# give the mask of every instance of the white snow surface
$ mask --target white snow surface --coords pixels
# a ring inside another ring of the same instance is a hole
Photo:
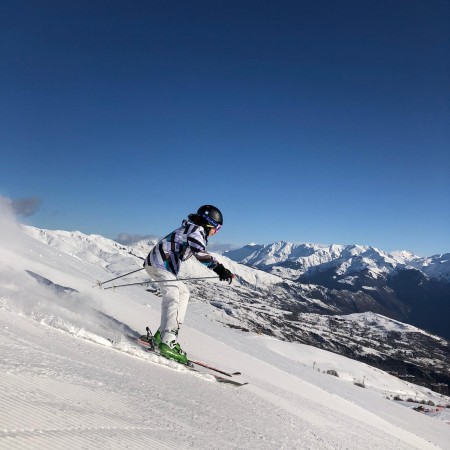
[[[110,290],[93,288],[97,280],[106,280],[140,267],[125,247],[99,236],[88,236],[78,233],[44,231],[16,225],[6,207],[0,203],[0,366],[0,449],[121,449],[125,448],[236,449],[423,449],[450,448],[449,409],[422,414],[410,409],[416,404],[390,400],[395,395],[446,404],[450,399],[345,357],[308,346],[285,342],[269,337],[227,328],[216,321],[212,306],[192,298],[179,341],[190,357],[230,371],[240,370],[243,375],[235,377],[250,384],[239,388],[219,383],[205,372],[197,373],[143,350],[128,335],[142,334],[147,324],[155,330],[159,324],[160,298],[139,286]],[[57,284],[79,292],[61,292],[39,283],[25,269]],[[142,272],[123,280],[130,282],[144,278]],[[326,370],[336,370],[338,377],[325,374]],[[365,389],[354,385],[355,380],[366,385]]]

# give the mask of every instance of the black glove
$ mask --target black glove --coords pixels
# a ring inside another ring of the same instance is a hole
[[[234,277],[234,274],[233,274],[221,264],[218,264],[213,270],[219,277],[221,282],[222,281],[228,281],[230,285]]]

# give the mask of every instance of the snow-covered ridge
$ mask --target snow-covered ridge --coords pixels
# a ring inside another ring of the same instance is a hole
[[[371,312],[365,312],[363,313],[355,313],[344,316],[335,316],[336,318],[345,317],[346,320],[351,320],[362,326],[369,324],[372,326],[377,327],[385,332],[394,331],[405,333],[418,333],[426,335],[433,339],[443,341],[443,339],[414,326],[382,315]]]
[[[107,268],[118,275],[142,266],[142,262],[156,242],[143,240],[127,246],[99,235],[87,235],[78,231],[44,230],[29,226],[24,226],[24,231],[30,236],[82,261],[98,265]],[[247,285],[259,287],[270,286],[281,282],[280,277],[259,270],[250,268],[234,261],[222,255],[212,253],[215,257],[228,267],[236,276],[236,283],[243,283]],[[195,262],[193,257],[183,265],[182,277],[205,277],[216,275],[210,270]]]
[[[78,231],[49,230],[41,229],[29,226],[23,226],[24,231],[29,235],[63,252],[78,258],[81,260],[95,264],[100,264],[104,265],[109,263],[110,259],[119,255],[127,257],[134,249],[135,256],[142,257],[146,256],[146,250],[143,246],[138,244],[131,247],[123,245],[102,236],[93,234],[87,235]]]
[[[388,253],[371,246],[353,245],[328,245],[304,243],[292,243],[282,241],[271,244],[263,245],[254,244],[245,246],[240,249],[224,252],[224,255],[236,261],[250,266],[271,269],[273,273],[292,278],[298,278],[302,274],[335,269],[338,275],[349,275],[368,269],[376,278],[378,274],[390,273],[399,268],[413,268],[421,271],[429,277],[446,279],[450,280],[450,254],[436,255],[424,258],[407,251],[397,251]]]

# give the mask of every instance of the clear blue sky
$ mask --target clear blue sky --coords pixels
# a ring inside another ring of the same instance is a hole
[[[423,256],[450,251],[450,63],[450,5],[448,1],[212,1],[43,1],[3,2],[1,6],[0,89],[0,194],[14,200],[36,198],[43,202],[36,213],[24,219],[26,223],[45,228],[83,231],[115,238],[120,232],[163,235],[175,228],[187,214],[206,202],[223,209],[225,225],[213,241],[224,244],[267,243],[283,241],[374,245],[384,250],[407,249]]]

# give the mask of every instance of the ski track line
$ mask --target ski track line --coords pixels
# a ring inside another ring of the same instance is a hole
[[[4,357],[0,364],[2,371],[0,392],[3,385],[6,389],[2,394],[2,409],[5,405],[9,411],[8,417],[1,417],[1,424],[8,424],[8,418],[14,419],[14,423],[22,423],[25,417],[32,421],[37,417],[43,418],[43,413],[39,409],[43,404],[51,402],[62,410],[70,405],[73,410],[71,420],[71,426],[77,415],[77,404],[81,400],[92,403],[105,404],[111,403],[111,396],[114,395],[114,407],[130,410],[130,402],[126,395],[113,394],[105,389],[115,389],[120,393],[121,383],[117,386],[117,375],[128,376],[127,374],[118,374],[117,370],[112,370],[77,361],[74,368],[73,360],[65,356],[42,351],[36,344],[32,352],[29,348],[16,345],[14,336],[10,333],[10,339],[4,336],[0,336],[0,342],[8,344],[2,346]],[[112,381],[113,385],[99,387],[98,383],[94,384],[76,374],[87,371],[92,370],[90,375],[94,380],[103,379]],[[179,428],[186,429],[186,435],[193,430],[184,423],[172,418],[171,427],[175,425]],[[146,417],[161,415],[159,411],[146,405]],[[50,392],[56,396],[52,399],[45,398],[45,394],[40,396],[36,393],[40,390]],[[89,417],[89,423],[100,427],[99,418]],[[132,420],[138,422],[142,420],[142,415],[133,414]],[[39,403],[36,412],[30,402],[34,398]],[[26,393],[26,406],[20,397],[20,393]],[[16,414],[14,406],[20,405],[22,401],[22,406]],[[104,413],[103,419],[111,414],[109,410]],[[128,422],[123,422],[117,426],[129,426]],[[26,359],[26,364],[19,359]],[[80,426],[76,422],[73,426]],[[35,423],[32,428],[38,427]],[[81,386],[74,385],[75,382]]]
[[[8,359],[9,358],[4,357],[0,364],[5,367],[5,371],[9,371],[11,373],[22,373],[24,369],[29,367],[30,360],[33,362],[32,373],[45,376],[52,375],[58,378],[64,378],[67,372],[65,364],[73,362],[73,359],[63,355],[43,350],[43,346],[33,345],[20,347],[14,344],[8,343],[3,348],[5,349],[7,345],[12,351],[16,350],[23,357],[27,357],[28,361],[27,363],[17,361],[16,357]],[[82,361],[77,361],[77,365],[85,368],[86,369],[94,369],[106,376],[112,373],[116,373],[114,371],[106,368],[99,368],[98,366]],[[61,365],[60,370],[56,371],[49,368],[48,358],[51,357],[53,366],[57,360]],[[35,348],[31,352],[31,347]],[[9,361],[13,359],[15,361]]]
[[[69,347],[63,341],[57,351],[69,352],[75,349],[81,358],[75,361],[68,356],[43,351],[45,345],[32,344],[26,347],[23,333],[16,336],[12,333],[0,336],[4,358],[0,363],[0,392],[2,400],[0,407],[0,423],[6,427],[3,436],[0,429],[0,448],[4,448],[1,441],[8,440],[7,448],[12,448],[9,444],[12,436],[16,436],[14,442],[22,442],[17,448],[37,448],[32,443],[30,447],[25,442],[37,439],[42,442],[38,448],[76,448],[74,442],[67,443],[71,439],[83,446],[85,442],[95,441],[98,434],[102,434],[101,442],[105,443],[106,429],[117,435],[120,430],[128,435],[124,442],[130,442],[131,430],[143,437],[138,439],[139,447],[152,436],[152,448],[160,436],[157,448],[163,448],[160,443],[171,446],[170,434],[176,433],[177,437],[171,448],[209,448],[208,442],[220,443],[221,449],[236,448],[219,437],[186,423],[182,418],[171,417],[169,422],[162,414],[164,403],[158,402],[156,407],[144,401],[145,416],[155,421],[159,426],[148,427],[148,421],[139,428],[135,426],[143,421],[142,414],[127,414],[126,420],[118,420],[117,408],[123,417],[123,410],[141,411],[139,398],[145,390],[154,386],[141,380],[124,381],[131,376],[121,367],[100,367],[87,363],[92,357],[91,352],[84,354],[84,346],[81,353],[77,340],[60,330],[48,326],[51,338],[62,333],[61,340],[69,342]],[[136,389],[122,393],[122,386],[137,384]],[[105,347],[92,342],[80,339],[85,343],[99,350]],[[35,326],[43,326],[26,317],[21,317]],[[98,405],[108,405],[99,416]],[[96,411],[90,411],[86,404],[89,400]],[[105,380],[109,382],[99,385],[98,380]],[[85,448],[92,448],[96,446],[86,444]],[[117,448],[126,448],[125,444]]]
[[[112,449],[141,448],[145,447],[167,450],[175,448],[186,449],[192,448],[179,444],[179,441],[164,438],[164,441],[151,437],[146,429],[119,429],[111,428],[93,429],[86,428],[82,429],[52,430],[32,430],[32,433],[18,433],[13,436],[8,436],[4,439],[0,438],[0,444],[5,443],[5,449],[14,450],[26,450],[47,449],[51,450],[82,449],[105,448]]]
[[[108,411],[88,411],[89,404],[80,405],[83,396],[88,398],[96,408],[107,396],[89,392],[83,392],[85,389],[63,383],[57,388],[58,382],[40,377],[8,374],[1,377],[2,397],[0,412],[0,422],[2,426],[0,433],[0,448],[34,449],[39,448],[92,448],[108,444],[108,448],[126,448],[134,443],[138,448],[144,444],[164,448],[183,447],[177,439],[171,439],[166,433],[167,429],[162,425],[136,425],[143,421],[141,415],[124,408],[122,402],[109,398]],[[116,411],[111,411],[112,406],[117,410],[117,404],[123,408]],[[21,390],[16,394],[18,385]],[[2,442],[8,443],[4,448]]]
[[[111,350],[116,351],[141,360],[182,373],[187,373],[192,376],[204,379],[211,382],[215,382],[214,378],[210,373],[199,371],[192,371],[155,354],[147,352],[139,347],[138,345],[134,346],[128,341],[117,343],[119,344],[106,345],[101,342],[88,339],[60,328],[56,328],[50,325],[34,320],[27,316],[22,316],[27,320],[31,320],[38,324],[48,328],[55,332],[63,333],[78,340],[92,344]],[[14,340],[23,343],[22,348],[24,352],[30,352],[30,346],[34,347],[35,351],[32,353],[40,352],[44,357],[49,354],[48,350],[43,347],[36,344],[27,345],[28,341],[9,332],[5,332]],[[53,354],[55,358],[63,359],[72,362],[72,358],[63,355]],[[80,361],[79,363],[98,370],[98,366]]]
[[[17,372],[17,367],[14,373],[4,371],[7,375],[16,377],[14,382],[9,383],[7,392],[14,392],[20,385],[22,392],[28,387],[27,400],[33,399],[36,391],[36,387],[39,387],[55,394],[54,403],[64,406],[66,402],[71,402],[74,398],[78,404],[82,400],[94,404],[97,402],[100,404],[106,404],[111,401],[111,397],[114,396],[114,406],[119,406],[124,409],[130,409],[129,398],[104,390],[116,388],[120,394],[119,386],[102,386],[101,389],[98,385],[86,384],[84,379],[78,380],[65,368],[60,371],[49,370],[45,365],[37,372],[34,367],[28,374],[23,374],[23,370]],[[146,413],[147,417],[161,415],[157,408],[150,408],[146,405]],[[178,421],[173,417],[170,422],[186,429],[186,424]],[[132,419],[137,420],[142,420],[142,415],[137,415]],[[32,374],[32,378],[28,384],[24,379],[31,376]],[[73,385],[74,381],[82,384],[79,386]],[[104,415],[109,416],[111,411],[106,411]],[[73,403],[70,403],[71,407],[76,409]],[[69,382],[65,382],[65,378],[69,378]],[[49,379],[50,375],[54,379]],[[84,393],[88,389],[88,394]],[[2,380],[4,384],[8,383]],[[96,378],[100,378],[97,374]]]

